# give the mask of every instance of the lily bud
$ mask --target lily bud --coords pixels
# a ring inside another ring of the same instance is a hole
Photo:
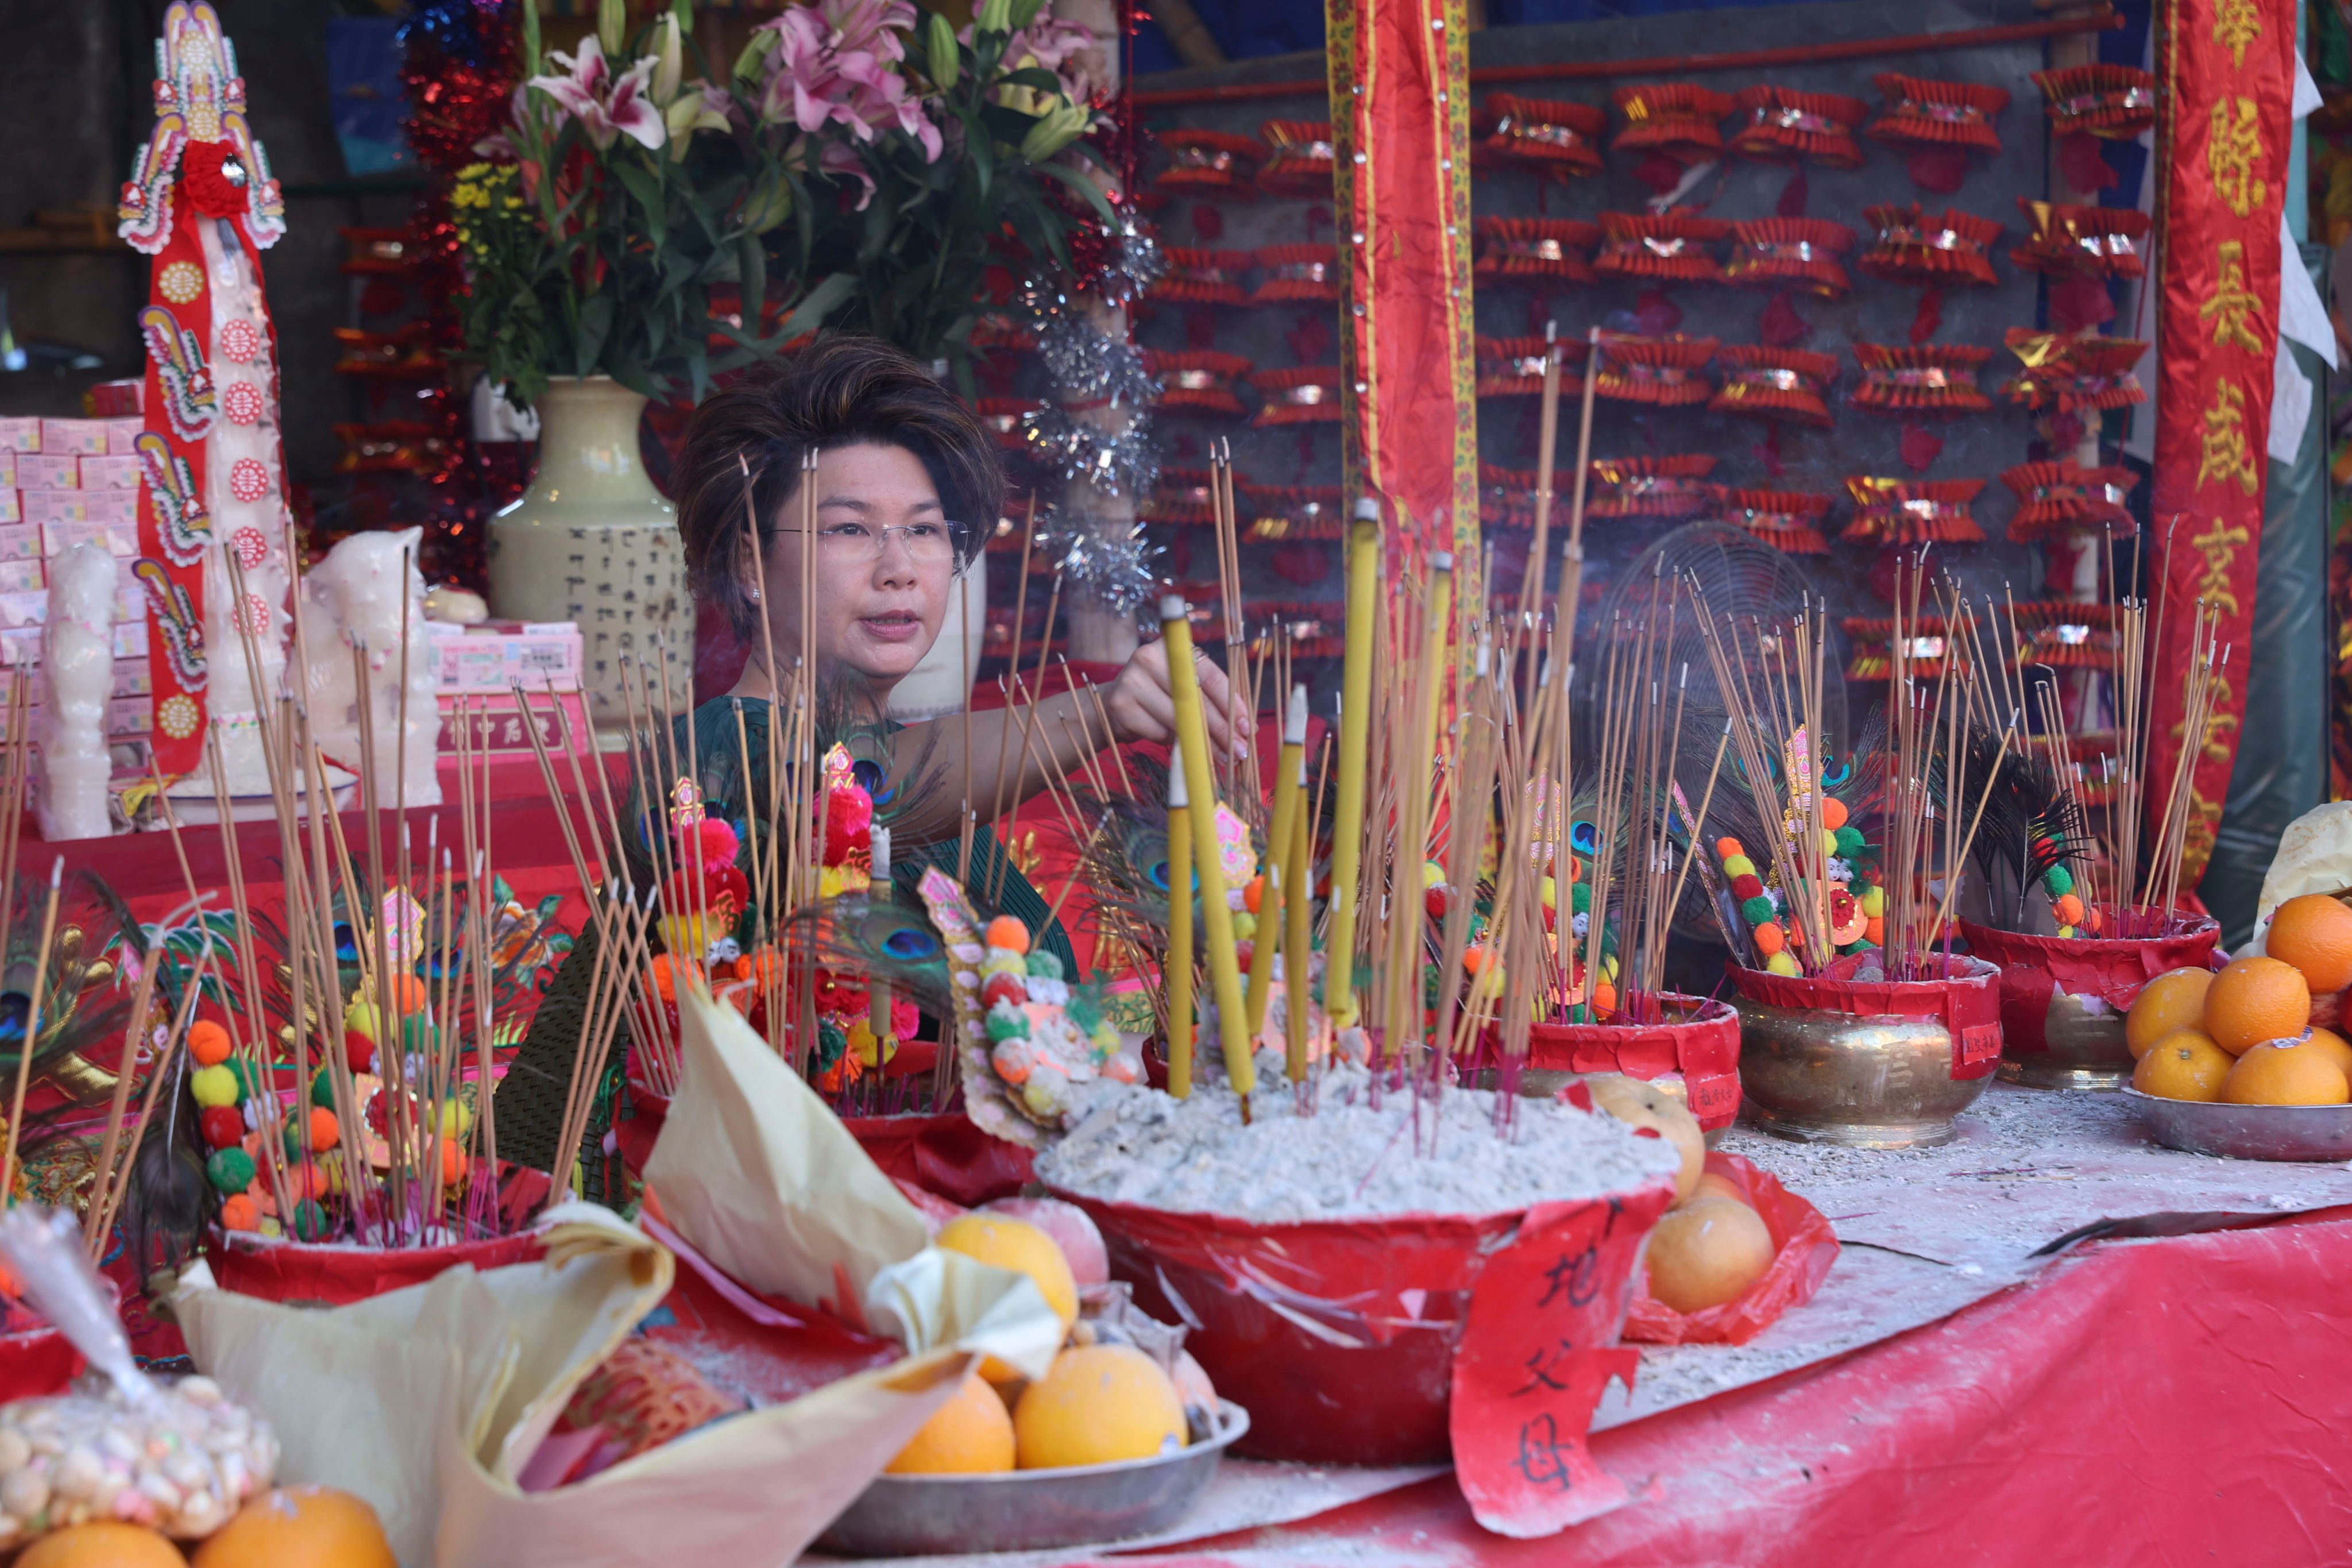
[[[777,45],[780,37],[776,31],[765,27],[753,31],[732,68],[732,74],[738,80],[757,81],[761,76],[765,59]]]
[[[755,186],[747,196],[740,216],[743,231],[754,235],[763,234],[778,227],[791,214],[793,192],[789,183],[781,178],[774,178],[762,185]]]
[[[976,20],[976,33],[992,32],[1003,34],[1011,32],[1010,20],[1011,0],[984,0]]]
[[[1051,158],[1086,132],[1092,121],[1091,109],[1071,103],[1065,100],[1047,110],[1030,129],[1021,144],[1020,153],[1025,162],[1039,163]]]
[[[618,60],[625,39],[626,14],[625,0],[599,0],[597,35],[603,52],[608,60]]]
[[[656,104],[668,105],[677,97],[682,79],[682,37],[678,19],[674,12],[663,16],[657,25],[658,41],[657,62],[652,79],[652,98]]]
[[[943,92],[952,89],[960,72],[960,47],[951,26],[944,16],[938,12],[930,12],[927,25],[926,42],[929,74],[935,85]]]

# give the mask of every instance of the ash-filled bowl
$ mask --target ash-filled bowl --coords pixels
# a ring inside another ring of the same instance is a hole
[[[2333,1163],[2352,1160],[2352,1105],[2310,1106],[2264,1106],[2179,1100],[2155,1097],[2126,1086],[2122,1092],[2156,1142],[2176,1150],[2218,1157],[2280,1162]]]
[[[880,1475],[819,1539],[817,1550],[854,1557],[925,1556],[1023,1551],[1109,1543],[1171,1529],[1189,1511],[1209,1483],[1225,1449],[1249,1431],[1249,1415],[1241,1406],[1221,1400],[1216,1431],[1180,1450],[1142,1459],[1064,1468],[970,1475]]]
[[[1250,1457],[1315,1463],[1398,1464],[1444,1461],[1450,1454],[1449,1413],[1454,1357],[1481,1271],[1517,1235],[1531,1205],[1588,1204],[1619,1208],[1645,1189],[1669,1195],[1680,1158],[1667,1143],[1570,1104],[1521,1100],[1513,1104],[1510,1138],[1496,1135],[1494,1093],[1450,1089],[1434,1102],[1391,1091],[1372,1104],[1370,1079],[1359,1068],[1338,1068],[1320,1079],[1315,1114],[1306,1116],[1276,1069],[1252,1098],[1253,1123],[1244,1129],[1232,1094],[1206,1087],[1184,1102],[1142,1089],[1114,1095],[1037,1163],[1049,1191],[1087,1209],[1104,1235],[1114,1277],[1133,1286],[1137,1303],[1160,1320],[1188,1325],[1187,1345],[1221,1392],[1253,1411],[1253,1430],[1235,1450]],[[1630,1303],[1631,1248],[1621,1270],[1588,1284],[1610,1307],[1606,1342]]]

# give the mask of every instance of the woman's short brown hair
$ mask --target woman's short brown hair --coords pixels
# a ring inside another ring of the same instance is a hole
[[[693,414],[675,470],[678,519],[691,593],[719,608],[740,637],[756,637],[760,615],[744,578],[746,531],[756,526],[762,559],[781,510],[797,488],[804,455],[866,442],[900,447],[922,462],[950,521],[964,526],[974,549],[993,528],[1003,508],[1004,477],[995,441],[967,404],[904,352],[878,339],[827,333],[768,373],[709,395]],[[747,510],[745,465],[749,465],[751,505]]]

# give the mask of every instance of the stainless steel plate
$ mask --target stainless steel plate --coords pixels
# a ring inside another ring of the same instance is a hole
[[[1022,1551],[1110,1542],[1170,1528],[1183,1516],[1210,1481],[1226,1447],[1247,1432],[1250,1419],[1242,1407],[1221,1400],[1218,1429],[1211,1437],[1170,1455],[1087,1467],[963,1476],[881,1476],[831,1525],[817,1543],[818,1550],[847,1556],[883,1557]]]
[[[2156,1141],[2170,1148],[2221,1157],[2285,1162],[2341,1162],[2352,1160],[2352,1106],[2253,1106],[2160,1099],[2126,1087],[2122,1091]]]

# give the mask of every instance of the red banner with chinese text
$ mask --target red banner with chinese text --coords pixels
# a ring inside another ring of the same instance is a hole
[[[1343,482],[1349,494],[1373,493],[1387,502],[1386,572],[1391,584],[1419,571],[1428,551],[1451,549],[1456,559],[1456,594],[1477,595],[1480,560],[1471,282],[1467,34],[1464,0],[1327,0],[1328,66],[1335,142],[1335,209],[1344,260],[1340,272]]]
[[[2158,11],[2160,289],[2158,318],[2158,413],[2152,503],[2154,546],[2149,821],[2160,817],[2182,746],[2195,745],[2180,886],[2194,888],[2210,854],[2239,741],[2264,500],[2281,265],[2280,226],[2288,173],[2296,17],[2289,0],[2161,0]],[[2220,641],[2242,652],[2216,679],[2214,708],[2200,737],[2181,733],[2199,602],[2218,612]]]

